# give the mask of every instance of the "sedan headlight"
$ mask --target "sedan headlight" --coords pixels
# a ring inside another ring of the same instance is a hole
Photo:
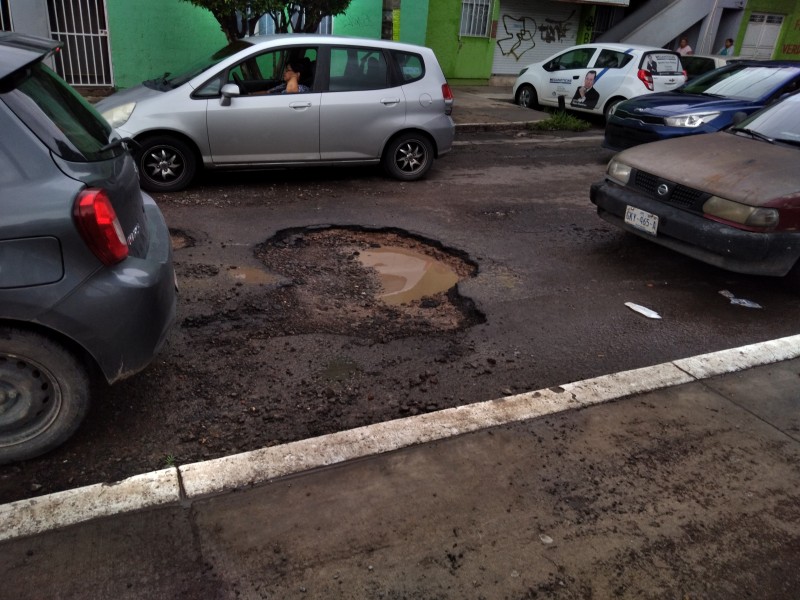
[[[518,77],[523,75],[523,74],[527,72],[528,68],[529,67],[525,67],[521,69],[518,75]]]
[[[609,178],[623,185],[627,185],[631,174],[632,168],[628,165],[619,161],[616,159],[612,159],[608,165],[606,173]]]
[[[695,128],[700,126],[705,123],[708,123],[716,118],[720,115],[720,112],[711,112],[707,113],[699,113],[669,117],[665,118],[665,122],[668,126],[675,127]]]
[[[713,195],[703,204],[703,210],[706,214],[723,220],[756,228],[773,229],[779,223],[779,213],[777,209],[771,208],[754,207],[727,200]]]
[[[114,129],[124,124],[130,117],[136,105],[136,102],[130,102],[111,109],[102,113],[102,115]]]

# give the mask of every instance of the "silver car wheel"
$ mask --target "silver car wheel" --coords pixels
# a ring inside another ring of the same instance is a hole
[[[419,179],[429,170],[433,161],[433,147],[425,136],[417,134],[405,134],[394,139],[389,145],[384,156],[384,167],[391,176],[397,179],[408,181]]]
[[[186,143],[172,136],[160,136],[142,140],[139,154],[140,184],[145,190],[157,192],[169,192],[182,190],[190,184],[194,176],[196,167],[196,159],[193,151]]]

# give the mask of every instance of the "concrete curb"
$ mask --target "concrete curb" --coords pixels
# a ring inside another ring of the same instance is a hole
[[[593,405],[647,392],[800,357],[800,335],[796,335],[566,384],[558,387],[540,390],[382,423],[216,459],[134,476],[114,484],[97,484],[26,500],[0,505],[0,541],[37,534],[94,519],[161,506],[178,505],[201,498],[261,484],[277,478],[484,429]]]

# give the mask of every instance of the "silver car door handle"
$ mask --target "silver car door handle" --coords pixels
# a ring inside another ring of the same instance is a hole
[[[400,99],[398,98],[383,98],[380,100],[382,104],[389,106],[391,105],[395,105],[400,103]]]
[[[301,109],[308,108],[312,106],[312,102],[294,102],[289,104],[289,106],[294,109]]]

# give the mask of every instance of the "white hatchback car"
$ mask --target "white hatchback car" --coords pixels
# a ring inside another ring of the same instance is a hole
[[[607,117],[613,106],[624,100],[644,94],[672,90],[684,84],[687,78],[677,52],[654,47],[610,43],[606,44],[590,44],[574,46],[538,63],[531,64],[522,69],[513,87],[515,101],[522,106],[537,108],[541,105],[558,107],[561,97],[566,108],[583,112],[601,114]]]

